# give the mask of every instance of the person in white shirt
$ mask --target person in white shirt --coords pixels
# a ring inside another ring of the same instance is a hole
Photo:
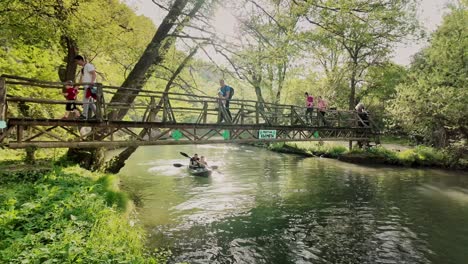
[[[364,127],[369,126],[368,112],[367,111],[363,103],[359,102],[355,107],[355,109],[357,113],[361,120],[358,121],[359,126]]]
[[[89,107],[96,115],[96,106],[94,102],[96,98],[96,93],[92,90],[97,77],[96,70],[93,64],[86,62],[84,58],[80,55],[77,55],[74,59],[76,63],[82,67],[80,75],[80,83],[88,83],[84,85],[83,102],[83,112],[79,119],[87,119],[88,115]]]

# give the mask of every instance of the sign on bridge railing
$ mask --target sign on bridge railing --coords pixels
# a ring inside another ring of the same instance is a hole
[[[274,130],[259,130],[259,139],[276,139],[277,134],[275,133],[278,131]]]

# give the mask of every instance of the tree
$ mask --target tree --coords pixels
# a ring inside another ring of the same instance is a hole
[[[0,2],[0,22],[3,26],[0,30],[0,41],[5,49],[22,51],[16,55],[18,61],[28,57],[28,49],[33,49],[43,50],[51,64],[59,65],[62,59],[64,64],[58,70],[60,81],[74,80],[76,73],[76,65],[73,58],[80,52],[90,60],[103,58],[126,66],[135,62],[148,42],[150,37],[154,31],[154,27],[148,18],[138,16],[126,5],[117,0],[106,1],[92,0],[58,0],[26,1],[13,0]],[[18,74],[24,76],[48,80],[55,79],[44,73],[39,73],[35,71],[24,71],[14,65],[7,65],[11,68],[5,67],[3,73]],[[38,68],[42,68],[39,60],[32,60]],[[3,58],[3,55],[0,59],[0,65]],[[117,71],[114,67],[111,72]]]
[[[396,120],[409,132],[420,134],[425,137],[426,141],[439,147],[447,146],[451,140],[462,141],[465,146],[468,135],[468,88],[467,84],[468,76],[468,34],[466,28],[468,21],[467,1],[463,1],[451,7],[451,13],[445,16],[442,24],[431,37],[430,45],[415,56],[405,82],[397,87],[397,95],[390,109]]]
[[[298,56],[295,37],[299,17],[292,11],[293,5],[291,1],[259,1],[248,0],[238,3],[243,6],[236,16],[241,24],[237,43],[219,43],[215,45],[215,50],[223,55],[234,69],[234,73],[241,79],[246,80],[254,89],[257,97],[257,101],[265,103],[265,98],[270,98],[270,102],[280,103],[282,92],[289,70],[292,66],[294,61]],[[262,91],[268,91],[267,95]]]
[[[138,61],[121,86],[111,100],[110,103],[120,103],[131,104],[135,99],[138,94],[138,90],[142,89],[155,70],[156,65],[160,64],[164,60],[164,55],[167,51],[174,43],[178,35],[190,21],[195,16],[205,3],[205,0],[197,0],[186,14],[184,10],[190,0],[175,0],[169,9],[168,13],[159,26],[155,34]],[[108,114],[113,120],[121,120],[129,109],[121,109]],[[131,91],[127,90],[128,87],[136,89]]]
[[[347,55],[346,64],[350,90],[349,99],[349,109],[353,109],[355,104],[356,91],[366,74],[366,71],[369,67],[383,62],[391,52],[393,44],[402,40],[410,34],[414,33],[417,27],[415,16],[415,0],[391,0],[386,1],[376,0],[352,0],[348,1],[326,0],[302,1],[296,0],[295,2],[298,6],[298,10],[313,27],[312,31],[319,29],[316,33],[326,32],[334,35],[333,40],[338,42]]]

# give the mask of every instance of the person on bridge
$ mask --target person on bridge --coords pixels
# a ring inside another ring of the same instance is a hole
[[[318,96],[318,102],[317,107],[319,111],[320,116],[323,123],[323,125],[327,125],[327,123],[325,119],[326,109],[327,111],[328,106],[325,100],[320,96]]]
[[[90,108],[96,115],[96,106],[93,100],[97,99],[94,85],[97,76],[95,67],[93,64],[86,62],[84,58],[80,55],[77,55],[74,59],[76,63],[82,67],[80,73],[80,83],[87,83],[84,85],[83,104],[83,112],[79,119],[88,119],[88,113]]]
[[[358,123],[360,127],[369,126],[368,112],[367,112],[363,103],[361,102],[360,102],[356,105],[355,109],[360,119]]]
[[[232,98],[233,94],[234,94],[233,89],[233,88],[225,84],[225,82],[222,78],[220,81],[220,85],[221,99],[223,103],[224,101],[224,106],[228,115],[229,115],[230,119],[232,119],[232,116],[229,109],[229,103]],[[221,117],[221,121],[223,121],[224,117],[222,115]]]
[[[78,87],[77,87],[73,85],[73,81],[69,80],[71,81],[67,81],[63,94],[64,96],[67,100],[66,107],[65,106],[66,111],[62,119],[68,119],[70,113],[74,113],[74,117],[76,118],[80,115],[76,106],[75,100],[76,100],[78,92]]]
[[[312,124],[312,118],[314,107],[314,97],[308,94],[308,92],[305,92],[306,104],[306,113],[305,118],[306,116],[306,123],[311,124]]]

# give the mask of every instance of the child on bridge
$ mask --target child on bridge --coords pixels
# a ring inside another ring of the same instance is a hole
[[[79,116],[80,114],[77,108],[75,101],[79,92],[78,87],[74,86],[72,81],[70,80],[71,81],[67,81],[65,88],[63,92],[64,97],[67,99],[66,107],[66,111],[62,119],[68,119],[70,113],[74,113],[73,119]]]

